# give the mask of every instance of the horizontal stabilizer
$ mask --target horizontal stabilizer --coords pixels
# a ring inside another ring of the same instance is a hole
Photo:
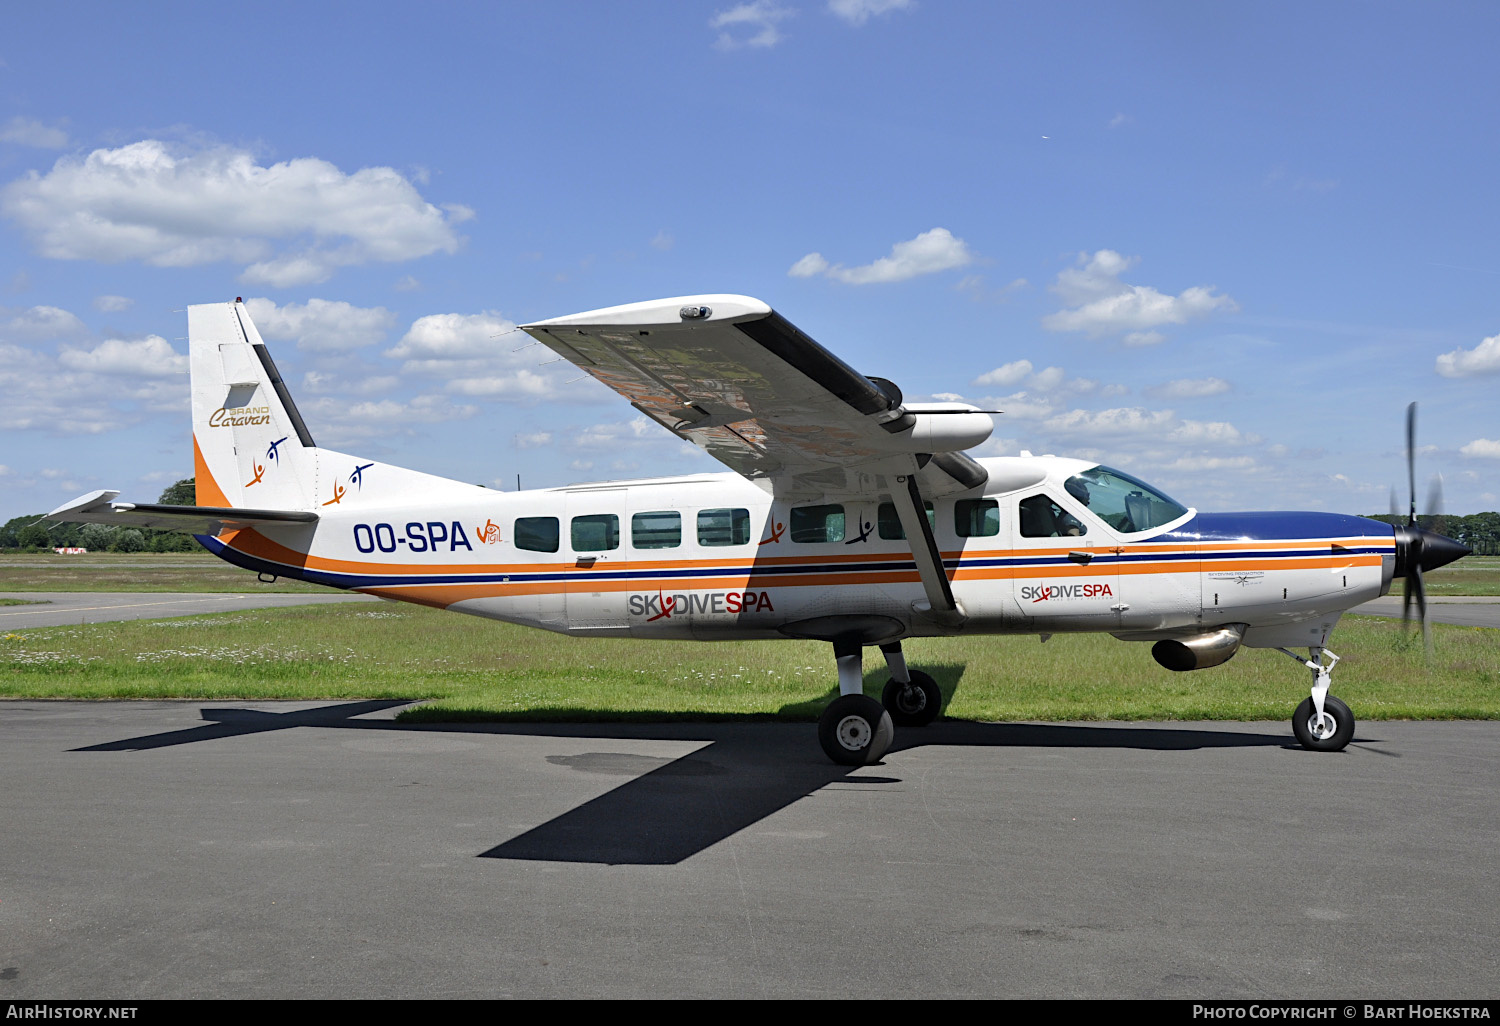
[[[292,510],[266,510],[202,506],[187,506],[118,502],[114,501],[120,493],[114,490],[99,490],[80,497],[48,513],[43,519],[56,522],[92,523],[185,531],[197,534],[214,534],[224,527],[240,527],[272,523],[315,523],[319,518],[318,513]]]

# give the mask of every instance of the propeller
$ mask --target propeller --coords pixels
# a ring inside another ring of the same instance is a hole
[[[1429,524],[1438,530],[1424,529],[1418,522],[1415,497],[1416,403],[1408,405],[1406,431],[1406,454],[1408,467],[1409,501],[1406,525],[1395,525],[1396,555],[1395,573],[1404,578],[1403,625],[1409,628],[1412,606],[1415,602],[1424,640],[1424,650],[1431,656],[1431,639],[1423,573],[1448,564],[1471,553],[1469,548],[1441,534],[1442,478],[1437,474],[1430,485],[1427,502]],[[1392,512],[1398,516],[1395,488],[1390,494]]]

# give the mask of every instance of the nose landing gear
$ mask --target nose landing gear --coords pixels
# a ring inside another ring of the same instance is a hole
[[[1306,665],[1314,673],[1310,696],[1299,704],[1292,718],[1293,732],[1299,743],[1307,749],[1317,751],[1339,751],[1345,748],[1354,736],[1355,722],[1347,704],[1328,694],[1331,683],[1331,672],[1340,658],[1334,653],[1321,647],[1309,647],[1309,660],[1281,647],[1276,650]],[[1325,665],[1323,655],[1328,656],[1329,660]]]

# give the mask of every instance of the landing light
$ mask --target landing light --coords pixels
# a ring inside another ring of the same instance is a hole
[[[680,309],[679,314],[684,319],[702,319],[710,317],[712,313],[711,307],[707,306],[685,306]]]

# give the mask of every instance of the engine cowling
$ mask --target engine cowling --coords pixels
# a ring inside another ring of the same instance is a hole
[[[1159,640],[1152,648],[1152,656],[1160,665],[1172,671],[1181,672],[1206,668],[1223,664],[1235,655],[1239,649],[1247,624],[1230,624],[1209,632],[1187,637]]]

